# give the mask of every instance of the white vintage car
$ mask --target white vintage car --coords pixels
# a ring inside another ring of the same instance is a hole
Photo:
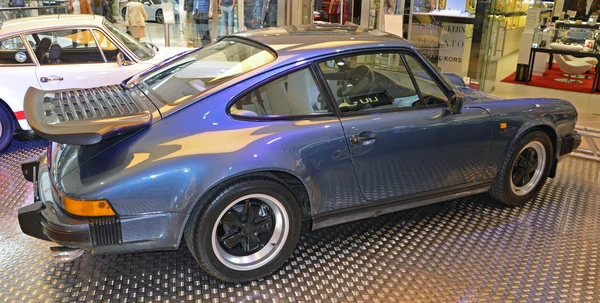
[[[53,15],[37,17],[25,18],[8,21],[0,25],[0,151],[9,145],[16,130],[29,130],[23,111],[23,102],[25,93],[30,86],[44,90],[58,90],[93,87],[118,84],[123,80],[159,63],[169,57],[191,50],[187,48],[158,48],[148,43],[140,43],[99,16],[89,15]]]
[[[144,0],[143,2],[145,10],[148,15],[148,21],[153,21],[159,23],[164,23],[164,15],[162,5],[163,0]],[[168,2],[173,5],[175,24],[179,23],[179,4],[174,0],[164,0],[164,2]],[[120,9],[122,18],[125,20],[126,12],[127,11],[126,7],[128,3],[127,1],[120,1]]]

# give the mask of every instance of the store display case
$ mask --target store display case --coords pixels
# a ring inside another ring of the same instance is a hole
[[[472,18],[474,17],[477,0],[416,0],[412,2],[412,10],[413,14],[424,14],[438,16],[469,17]]]
[[[545,47],[551,44],[558,44],[576,46],[574,45],[584,46],[587,40],[596,40],[599,32],[600,32],[600,24],[593,25],[583,24],[571,24],[567,22],[556,22],[554,27],[547,27],[543,28],[539,27],[534,30],[533,47]]]

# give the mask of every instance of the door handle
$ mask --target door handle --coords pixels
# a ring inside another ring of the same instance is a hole
[[[53,76],[49,77],[41,77],[40,80],[41,82],[46,83],[52,81],[62,81],[65,79],[62,77],[56,77]]]
[[[381,137],[379,135],[369,131],[365,132],[363,132],[358,135],[355,135],[351,136],[350,140],[352,144],[364,143],[367,142],[377,140]]]

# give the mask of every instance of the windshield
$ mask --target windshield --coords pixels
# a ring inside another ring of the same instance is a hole
[[[146,46],[120,30],[110,23],[105,20],[104,25],[112,34],[128,48],[131,50],[136,57],[142,60],[146,60],[152,58],[154,55],[154,50]]]
[[[202,92],[257,68],[275,60],[276,56],[273,52],[262,46],[239,39],[232,38],[219,41],[204,48],[184,56],[143,76],[138,83],[143,85],[154,98],[158,98],[163,103],[171,106],[179,104]]]

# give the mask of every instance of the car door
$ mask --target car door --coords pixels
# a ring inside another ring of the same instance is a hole
[[[447,96],[426,66],[414,54],[397,52],[382,53],[378,52],[343,57],[320,63],[320,67],[336,101],[360,188],[367,201],[377,201],[404,197],[437,191],[475,182],[481,179],[491,136],[491,118],[484,109],[464,107],[461,114],[450,114],[446,107]],[[340,77],[341,72],[346,77]]]
[[[128,60],[131,64],[122,66],[117,63],[117,54],[121,51],[101,30],[82,29],[70,29],[39,33],[32,35],[29,40],[40,41],[34,48],[38,49],[43,39],[51,39],[51,44],[48,50],[39,50],[44,54],[40,59],[40,64],[35,71],[40,87],[44,90],[50,90],[93,87],[117,84],[123,80],[143,70],[150,66]]]
[[[23,40],[22,36],[18,35],[16,36],[8,37],[0,40],[0,99],[6,103],[14,114],[22,128],[28,129],[23,110],[23,101],[25,93],[29,87],[40,88],[35,75],[36,64],[32,53],[28,50],[27,46]]]

